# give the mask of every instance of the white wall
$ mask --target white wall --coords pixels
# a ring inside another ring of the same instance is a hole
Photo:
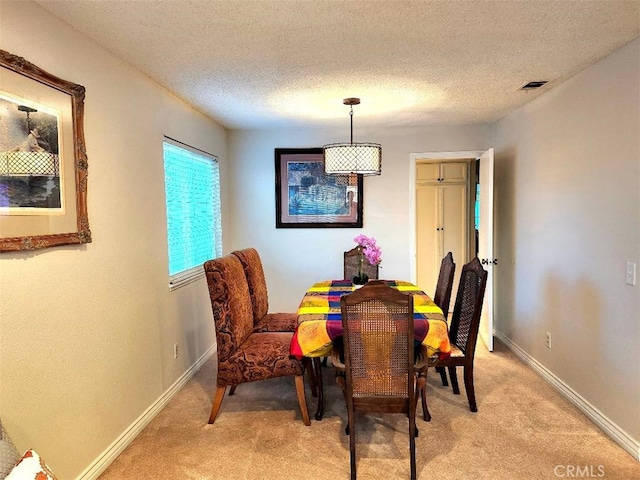
[[[295,311],[307,287],[319,280],[342,278],[342,253],[354,246],[353,238],[361,233],[376,237],[383,253],[380,275],[383,278],[411,279],[410,230],[410,162],[412,153],[435,151],[481,150],[491,147],[491,125],[429,128],[401,128],[354,129],[354,138],[359,141],[371,141],[381,143],[383,151],[382,176],[364,177],[364,228],[275,229],[275,148],[308,148],[343,140],[349,135],[347,123],[343,129],[327,130],[233,131],[230,136],[230,153],[233,159],[230,181],[231,200],[234,218],[232,235],[234,248],[255,247],[263,259],[269,292],[271,311]]]
[[[23,253],[0,254],[0,417],[21,451],[32,447],[39,451],[59,478],[76,478],[189,368],[216,342],[204,279],[173,292],[168,292],[166,231],[162,145],[164,134],[219,156],[223,185],[228,183],[226,131],[32,2],[0,2],[0,48],[23,57],[50,73],[86,87],[85,114],[85,135],[89,162],[88,213],[94,243]],[[180,358],[173,360],[173,343],[179,343]],[[224,210],[223,225],[228,230],[228,210]],[[222,205],[228,205],[224,191]]]
[[[501,261],[496,271],[498,330],[545,367],[628,434],[637,443],[640,437],[640,287],[625,285],[625,262],[640,262],[640,40],[636,40],[498,122],[495,129],[496,167],[496,255]],[[545,348],[545,332],[552,333],[552,349]]]

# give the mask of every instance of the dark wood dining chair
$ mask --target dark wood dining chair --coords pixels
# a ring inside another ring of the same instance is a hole
[[[254,320],[248,284],[239,259],[234,255],[229,255],[205,262],[204,266],[213,314],[216,332],[218,365],[217,374],[217,387],[208,423],[214,423],[222,403],[227,387],[250,382],[289,376],[294,377],[299,406],[304,424],[311,425],[305,398],[304,375],[308,359],[298,360],[290,355],[290,346],[293,336],[293,332],[254,332]]]
[[[446,320],[448,320],[448,315],[450,304],[456,266],[453,260],[452,252],[448,252],[448,254],[442,259],[438,278],[434,296],[434,303],[440,307]],[[437,367],[436,371],[440,374],[443,386],[448,386],[446,371],[445,367]]]
[[[438,278],[434,296],[434,301],[442,310],[445,319],[447,319],[449,310],[456,265],[453,259],[452,252],[448,252],[448,254],[442,259]]]
[[[437,359],[434,363],[434,367],[447,367],[451,381],[454,394],[460,394],[457,378],[456,367],[461,366],[464,370],[464,381],[469,405],[471,412],[477,412],[473,374],[474,358],[488,273],[483,268],[479,260],[476,257],[463,266],[460,279],[449,332],[452,350],[450,356],[445,359]],[[423,373],[418,371],[419,376]]]
[[[343,269],[344,279],[352,280],[356,276],[358,275],[358,247],[354,247],[353,249],[344,252],[343,257]],[[363,260],[363,274],[367,275],[370,280],[374,280],[379,278],[379,265],[372,265],[365,257]]]
[[[343,253],[343,278],[346,280],[353,280],[359,273],[358,263],[359,261],[358,254],[359,256],[358,247],[355,247]],[[363,274],[367,276],[369,280],[376,280],[379,276],[379,265],[372,265],[365,257],[363,260]],[[327,358],[325,357],[322,361],[322,365],[327,366]]]
[[[424,382],[414,383],[414,343],[413,296],[401,292],[380,281],[371,281],[353,293],[341,297],[341,305],[343,332],[344,377],[338,376],[337,381],[342,386],[347,406],[348,417],[347,432],[350,437],[351,480],[356,480],[356,413],[363,412],[390,413],[401,413],[408,416],[411,478],[416,479],[415,438],[417,432],[415,424],[416,396],[424,386]]]

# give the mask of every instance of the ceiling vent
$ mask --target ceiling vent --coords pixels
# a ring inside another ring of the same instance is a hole
[[[521,86],[521,90],[528,90],[537,89],[545,85],[549,81],[533,81],[526,84],[522,87]]]

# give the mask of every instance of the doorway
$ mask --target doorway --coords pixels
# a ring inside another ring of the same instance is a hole
[[[410,265],[411,269],[411,281],[430,295],[434,292],[441,258],[452,250],[456,267],[456,274],[449,312],[452,312],[460,273],[463,265],[476,256],[483,262],[483,267],[489,271],[488,283],[484,301],[480,335],[489,350],[493,351],[493,290],[490,286],[493,282],[493,192],[493,149],[482,151],[430,152],[412,154],[410,163],[411,247]],[[466,177],[464,182],[465,198],[461,201],[460,178],[447,180],[443,166],[451,170],[451,166],[463,163],[467,165]],[[446,207],[462,210],[458,212],[447,212]],[[460,215],[464,215],[464,226],[460,228]],[[446,221],[446,215],[452,223],[446,225],[438,222]],[[451,240],[452,234],[457,240]],[[449,237],[444,236],[448,231]]]

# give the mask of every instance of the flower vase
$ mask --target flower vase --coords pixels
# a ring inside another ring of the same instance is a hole
[[[367,283],[369,279],[367,275],[363,274],[356,276],[353,277],[352,282],[355,290],[356,289],[360,288],[363,286]]]

